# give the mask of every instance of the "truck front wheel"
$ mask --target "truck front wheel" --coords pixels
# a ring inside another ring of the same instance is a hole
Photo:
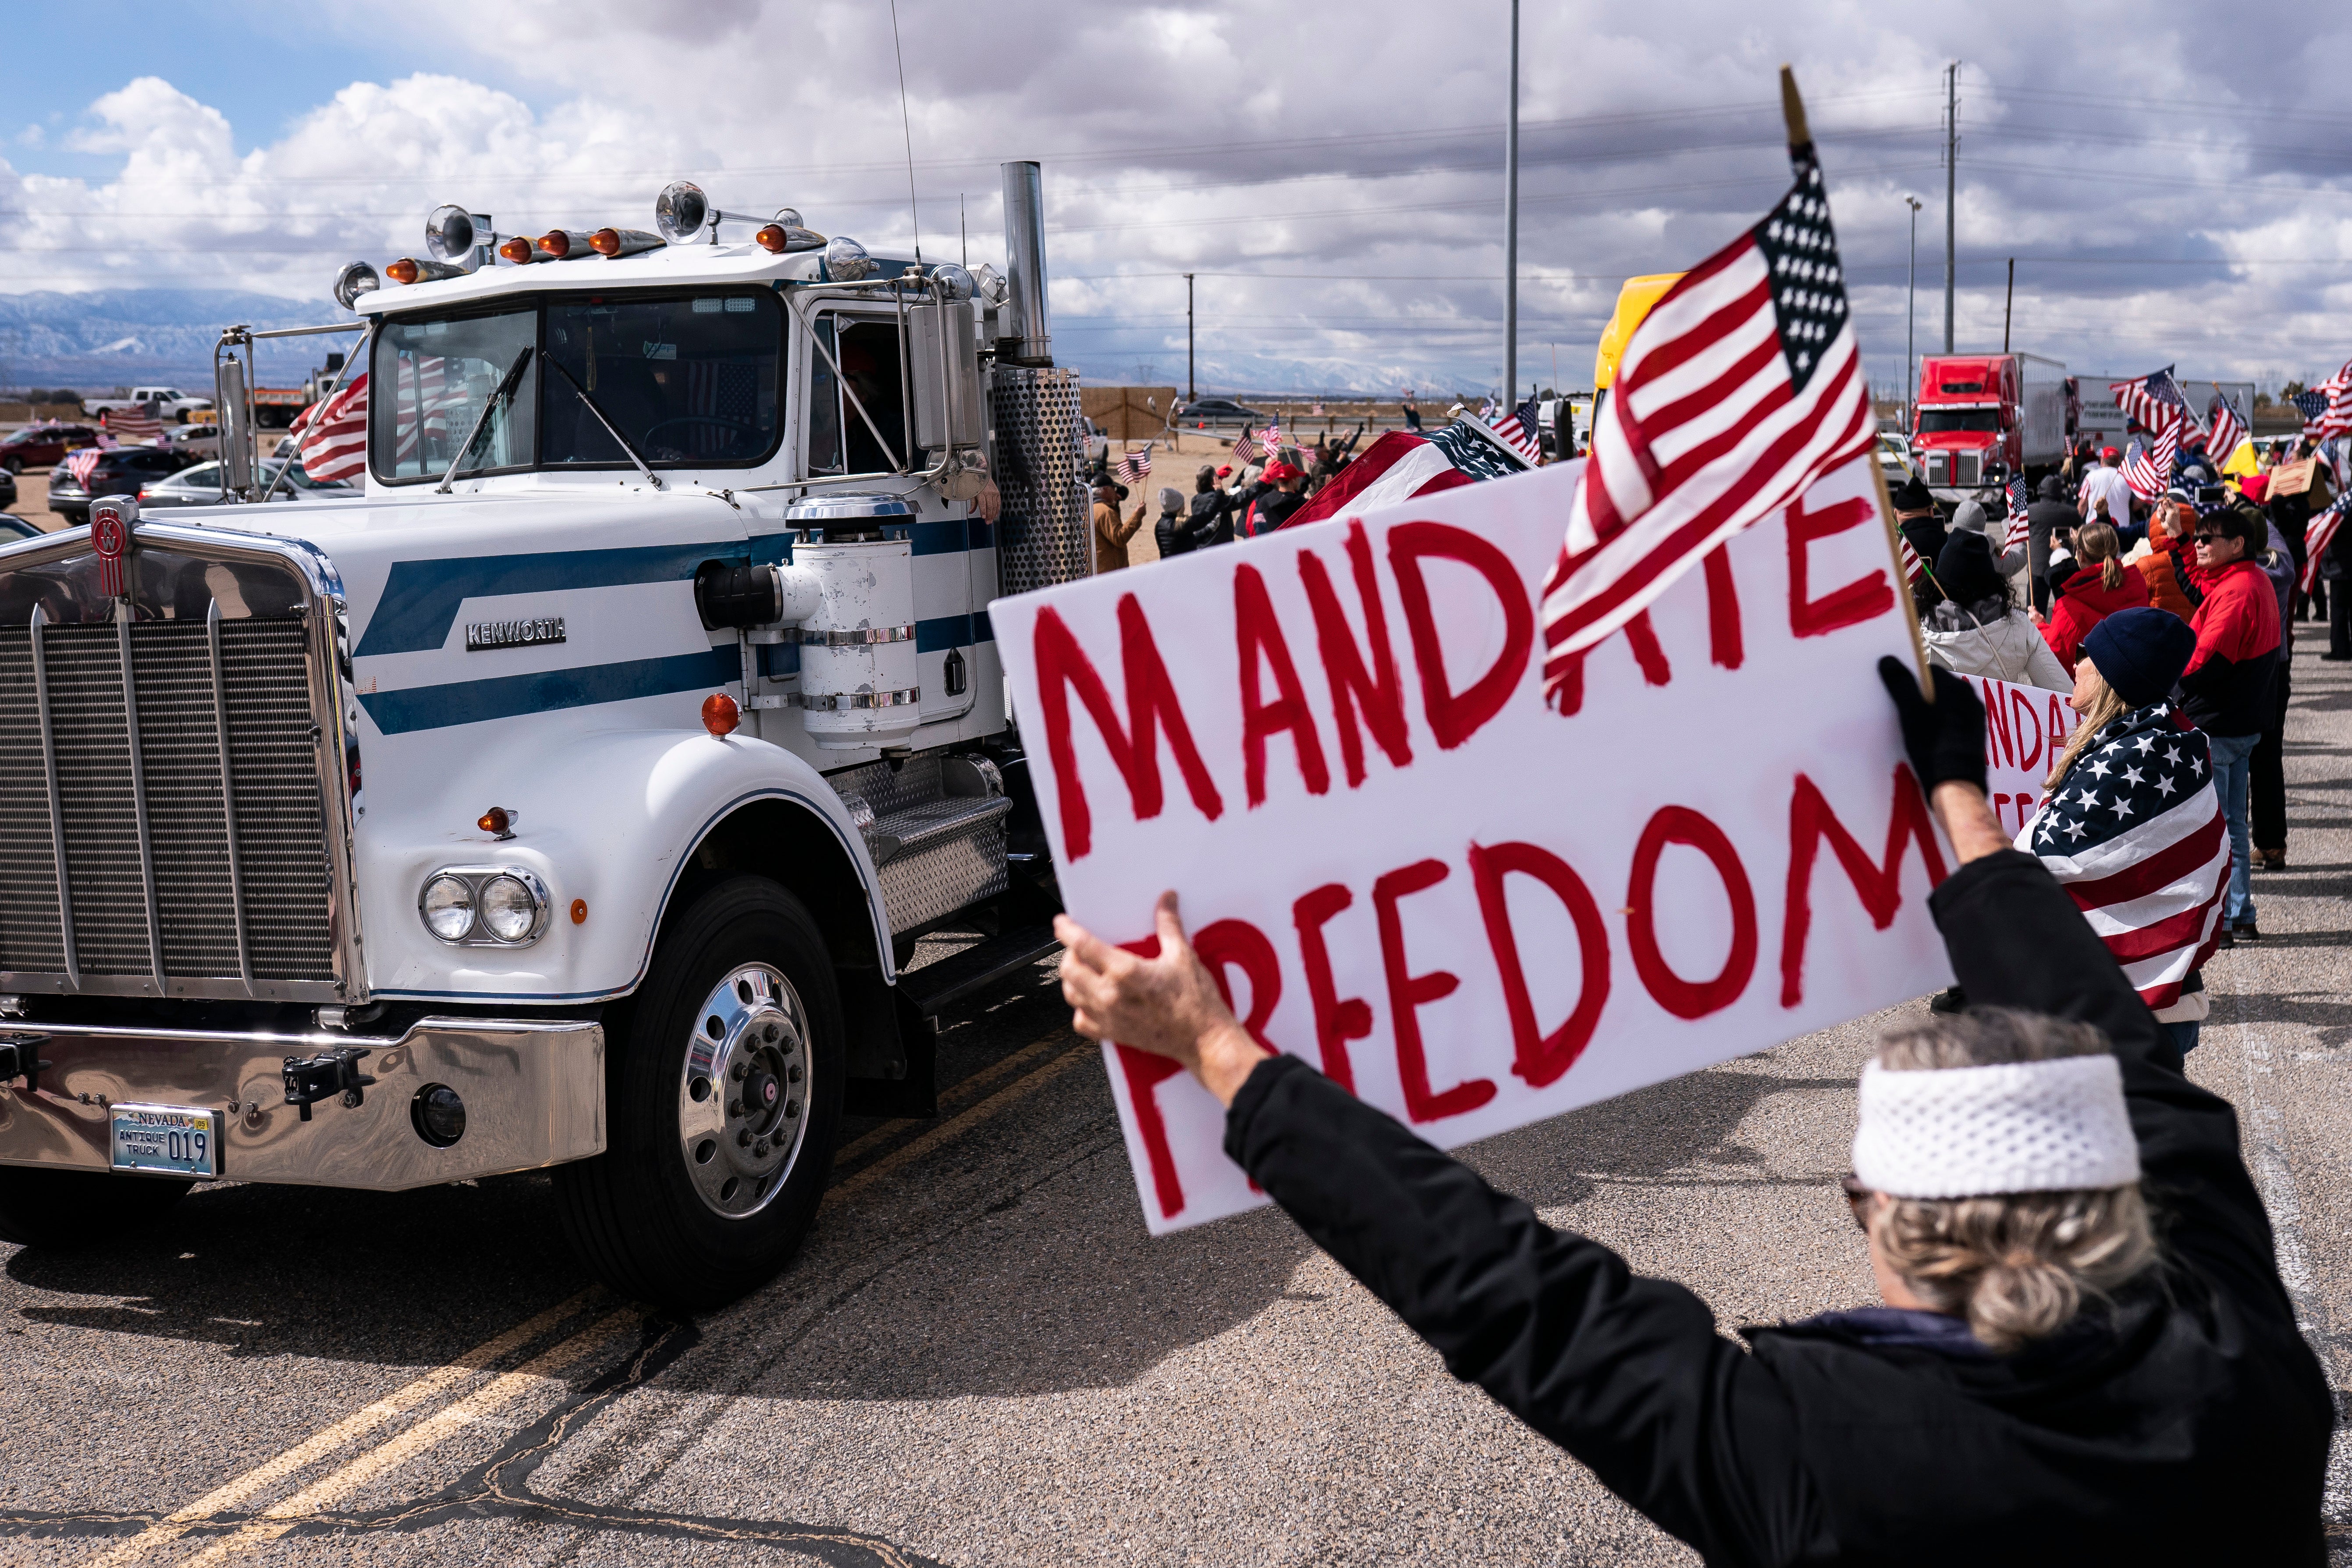
[[[33,1167],[0,1167],[0,1240],[33,1247],[75,1249],[100,1246],[153,1223],[184,1196],[194,1183],[173,1178]]]
[[[763,1284],[787,1263],[815,1217],[837,1129],[843,1090],[844,1023],[829,954],[817,926],[800,901],[767,879],[742,876],[710,888],[669,922],[642,988],[607,1028],[607,1152],[554,1172],[559,1207],[574,1248],[608,1286],[633,1298],[683,1310],[719,1307]]]

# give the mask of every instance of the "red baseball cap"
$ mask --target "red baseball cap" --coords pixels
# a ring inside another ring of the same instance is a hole
[[[2242,477],[2239,481],[2240,491],[2251,501],[2261,503],[2265,500],[2270,477],[2266,474],[2258,473]]]
[[[1216,469],[1217,476],[1222,477],[1229,475],[1234,471],[1231,464],[1218,466]]]
[[[2120,455],[2116,447],[2109,446],[2101,447],[2099,454],[2102,459],[2111,459],[2117,458]]]
[[[1265,465],[1262,472],[1262,478],[1268,482],[1276,482],[1303,477],[1302,470],[1283,459],[1277,458]]]

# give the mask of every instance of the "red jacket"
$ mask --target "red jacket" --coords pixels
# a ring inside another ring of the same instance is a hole
[[[2062,583],[2052,603],[2042,634],[2054,654],[2072,675],[2084,637],[2105,616],[2122,609],[2147,606],[2150,603],[2149,584],[2141,574],[2127,567],[2121,571],[2121,584],[2113,590],[2105,586],[2099,567],[2085,565]]]
[[[2191,621],[2198,643],[2180,684],[2189,718],[2210,735],[2228,738],[2261,733],[2269,717],[2267,698],[2282,636],[2276,593],[2269,576],[2252,560],[2241,560],[2211,572],[2199,571],[2195,577],[2205,596]]]

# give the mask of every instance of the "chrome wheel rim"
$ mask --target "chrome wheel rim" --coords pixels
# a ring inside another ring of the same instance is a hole
[[[694,1016],[677,1095],[681,1158],[698,1195],[708,1209],[725,1219],[747,1218],[765,1208],[785,1186],[805,1140],[812,1089],[807,1016],[799,996],[779,970],[757,963],[735,968],[716,984]]]

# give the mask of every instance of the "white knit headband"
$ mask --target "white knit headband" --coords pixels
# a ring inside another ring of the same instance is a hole
[[[2103,1053],[2023,1063],[1929,1070],[1889,1070],[1874,1062],[1864,1068],[1859,1084],[1860,1117],[1853,1154],[1854,1174],[1864,1186],[1899,1197],[1930,1199],[2123,1186],[2138,1182],[2141,1173],[2137,1142],[2125,1105],[2118,1063]]]

